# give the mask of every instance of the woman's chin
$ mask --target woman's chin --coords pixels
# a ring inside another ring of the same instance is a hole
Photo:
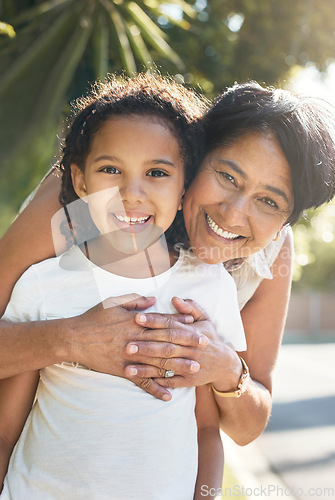
[[[222,249],[217,246],[208,246],[200,245],[198,246],[196,245],[191,247],[194,253],[197,257],[199,259],[203,262],[209,264],[214,264],[221,263],[231,258],[232,257],[224,258],[225,253]]]

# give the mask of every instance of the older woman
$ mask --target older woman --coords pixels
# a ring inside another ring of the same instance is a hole
[[[256,84],[236,85],[219,97],[203,121],[207,147],[200,170],[185,196],[184,209],[185,223],[191,247],[202,260],[212,263],[230,261],[232,274],[237,284],[248,347],[242,361],[235,351],[217,335],[210,321],[196,304],[175,298],[174,305],[180,314],[174,317],[155,314],[134,313],[134,309],[145,309],[151,301],[139,296],[123,307],[124,299],[116,299],[118,306],[106,309],[100,304],[77,318],[25,324],[1,324],[0,376],[5,377],[63,361],[77,361],[96,370],[130,378],[157,397],[168,397],[168,388],[210,383],[221,413],[223,430],[241,445],[255,438],[266,425],[271,407],[271,377],[282,335],[291,285],[292,237],[287,225],[295,222],[303,210],[330,200],[334,194],[334,141],[331,118],[325,107],[309,99],[295,96],[285,91],[263,88]],[[4,309],[15,281],[29,265],[52,255],[53,247],[50,229],[50,218],[58,209],[59,180],[51,174],[42,184],[33,200],[18,218],[1,242],[1,305]],[[174,372],[173,378],[163,378],[166,369]]]

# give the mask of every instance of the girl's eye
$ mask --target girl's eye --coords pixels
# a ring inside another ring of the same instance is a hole
[[[110,166],[105,166],[107,167],[103,167],[100,171],[110,174],[116,174],[121,173],[117,168]]]
[[[168,174],[164,171],[160,169],[154,169],[147,173],[148,176],[157,177],[161,177],[168,176]]]

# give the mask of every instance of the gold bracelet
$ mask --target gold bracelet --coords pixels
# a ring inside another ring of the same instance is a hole
[[[226,392],[222,392],[218,391],[211,383],[211,387],[213,391],[217,396],[222,397],[231,397],[238,398],[245,392],[246,388],[246,384],[247,380],[250,376],[249,368],[244,360],[244,359],[239,356],[239,358],[241,361],[243,369],[243,371],[238,383],[237,388],[235,391]]]

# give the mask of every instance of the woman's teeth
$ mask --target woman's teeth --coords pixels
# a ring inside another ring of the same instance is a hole
[[[236,239],[240,237],[240,235],[226,231],[224,230],[220,227],[210,218],[208,214],[206,214],[207,223],[213,232],[223,238],[232,240]]]
[[[150,217],[151,216],[143,217],[131,217],[118,215],[114,214],[117,219],[122,222],[125,222],[130,225],[135,224],[142,224],[146,222]]]

